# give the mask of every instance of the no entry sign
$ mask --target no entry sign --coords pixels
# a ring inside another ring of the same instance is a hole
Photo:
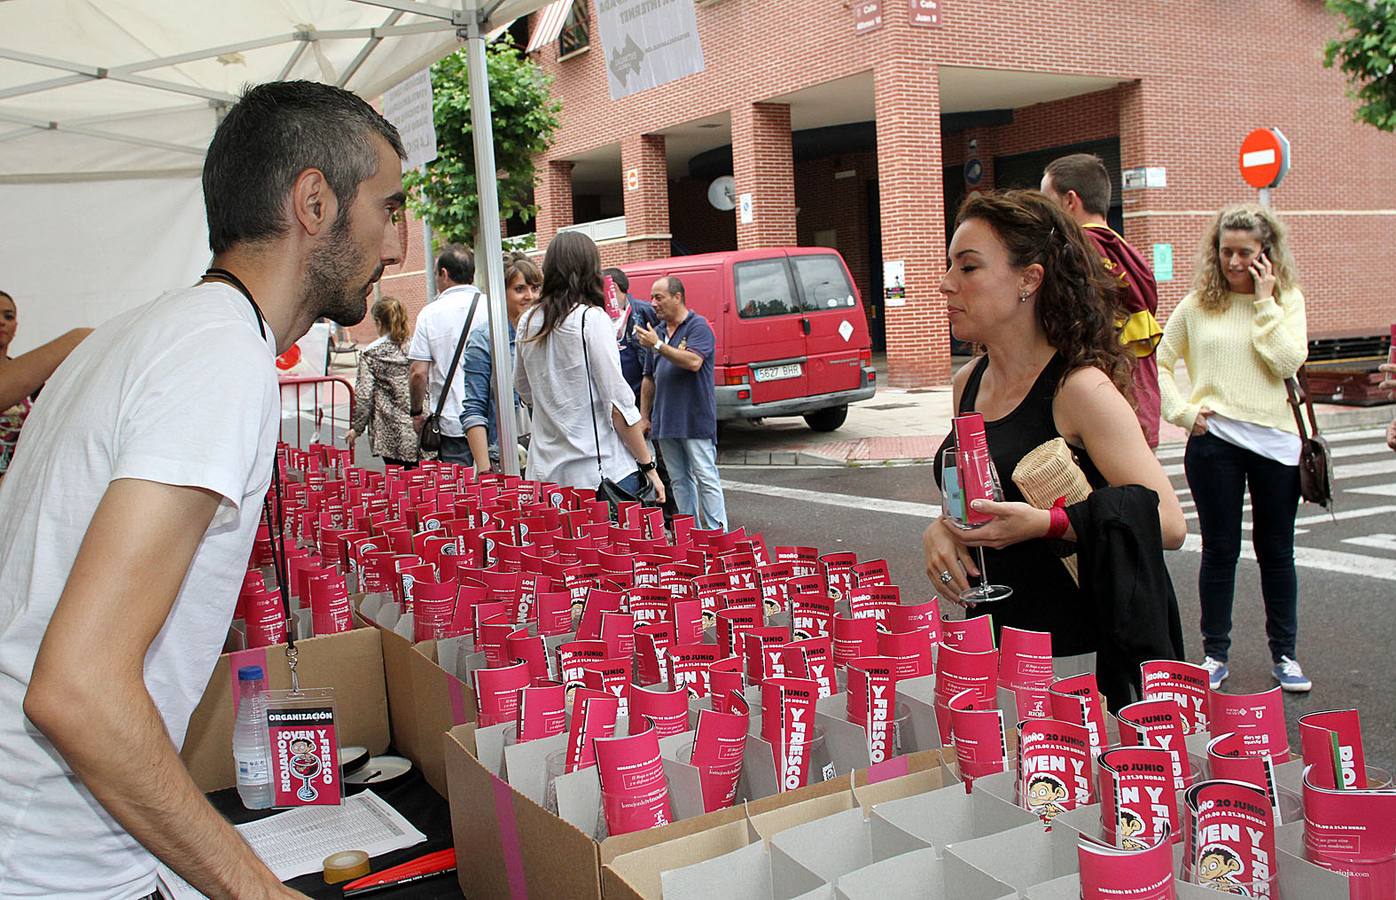
[[[1278,186],[1290,168],[1290,143],[1277,128],[1259,128],[1250,132],[1242,142],[1239,153],[1239,167],[1243,178],[1251,186],[1261,190]]]

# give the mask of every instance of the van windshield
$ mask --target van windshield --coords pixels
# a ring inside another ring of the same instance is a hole
[[[784,258],[739,263],[734,267],[736,294],[739,314],[741,318],[765,317],[795,313],[800,311]]]
[[[832,255],[802,255],[790,257],[800,284],[803,302],[803,311],[809,312],[854,307],[857,303],[842,265],[837,257]]]

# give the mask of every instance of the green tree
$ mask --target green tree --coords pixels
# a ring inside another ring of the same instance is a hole
[[[1352,84],[1352,93],[1358,104],[1355,114],[1356,119],[1388,132],[1396,130],[1396,72],[1392,69],[1396,60],[1396,0],[1327,0],[1327,8],[1345,17],[1346,27],[1340,38],[1329,41],[1325,49],[1324,65],[1331,68],[1336,62]]]
[[[551,79],[522,54],[507,34],[488,46],[487,57],[493,124],[500,214],[505,220],[517,216],[530,221],[538,210],[531,201],[535,170],[532,158],[551,146],[562,105],[549,94]],[[438,140],[438,158],[421,171],[406,172],[404,179],[413,213],[429,222],[442,243],[474,243],[479,214],[466,55],[461,49],[431,66],[435,126]]]

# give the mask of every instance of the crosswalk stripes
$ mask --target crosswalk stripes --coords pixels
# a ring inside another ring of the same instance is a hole
[[[1327,435],[1335,460],[1334,468],[1336,497],[1332,513],[1304,503],[1296,520],[1296,565],[1303,566],[1396,581],[1396,534],[1396,504],[1390,500],[1396,495],[1396,455],[1385,446],[1385,429],[1365,429]],[[1196,534],[1197,511],[1181,465],[1183,446],[1170,446],[1158,452],[1161,460],[1177,460],[1164,466],[1178,495],[1191,531],[1183,551],[1200,551],[1200,536]],[[1351,529],[1340,528],[1341,523],[1358,523],[1372,528],[1374,533],[1352,535]],[[1242,531],[1248,536],[1252,530],[1250,502],[1243,509]],[[1242,555],[1253,559],[1249,546]]]

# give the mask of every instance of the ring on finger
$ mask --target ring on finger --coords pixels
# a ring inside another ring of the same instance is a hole
[[[949,570],[942,570],[938,577],[940,582],[947,585],[953,581],[953,577]]]

